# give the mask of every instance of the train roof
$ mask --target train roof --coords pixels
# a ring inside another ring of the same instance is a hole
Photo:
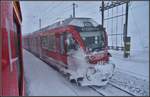
[[[98,25],[98,23],[91,18],[79,17],[74,18],[70,17],[71,18],[68,18],[62,21],[57,22],[51,25],[49,25],[43,28],[36,31],[34,32],[44,31],[56,28],[70,25],[82,27],[87,26],[92,26],[97,27]]]

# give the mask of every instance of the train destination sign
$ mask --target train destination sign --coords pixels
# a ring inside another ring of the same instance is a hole
[[[78,27],[77,29],[79,30],[77,31],[84,32],[97,31],[101,30],[100,29],[100,27]]]

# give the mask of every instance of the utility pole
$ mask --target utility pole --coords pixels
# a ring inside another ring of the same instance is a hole
[[[73,3],[73,18],[75,18],[75,5],[77,4]]]
[[[104,0],[102,0],[102,6],[101,10],[102,14],[102,19],[101,17],[102,21],[102,28],[104,25]]]
[[[125,22],[123,32],[123,36],[124,40],[123,38],[124,44],[124,57],[127,58],[130,54],[130,41],[131,39],[129,38],[132,38],[127,36],[128,22],[128,8],[129,6],[128,5],[130,0],[122,0],[112,1],[112,2],[110,5],[109,3],[105,5],[104,2],[104,0],[102,0],[101,7],[100,5],[100,10],[102,14],[101,13],[102,21],[102,26],[104,26],[104,20],[107,20],[120,17],[125,15]],[[126,13],[124,14],[113,16],[112,17],[104,18],[104,13],[105,15],[104,11],[111,9],[113,9],[113,8],[124,4],[126,4]],[[117,34],[112,34],[109,36],[116,35],[120,35],[116,33]]]
[[[126,2],[126,15],[125,13],[126,17],[125,20],[125,24],[124,28],[125,26],[124,33],[124,57],[127,58],[130,54],[130,37],[127,36],[128,28],[128,14],[129,4],[128,6],[129,2]]]
[[[39,18],[39,29],[41,29],[41,18]]]

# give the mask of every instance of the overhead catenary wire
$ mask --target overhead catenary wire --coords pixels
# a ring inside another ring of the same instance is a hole
[[[64,15],[66,12],[70,12],[68,10],[70,10],[71,11],[69,7],[67,10],[65,9],[66,10],[61,12],[61,13],[58,14],[55,14],[55,17],[54,17],[50,19],[52,21],[54,22],[57,18],[62,18],[62,16],[64,16]],[[58,16],[61,16],[61,17],[58,17]],[[48,18],[50,18],[49,16]],[[62,13],[64,13],[62,14]],[[59,15],[60,14],[60,15]]]
[[[107,29],[109,29],[109,21],[107,21]],[[107,17],[109,17],[109,8],[108,10]]]
[[[44,10],[43,8],[43,13],[41,13],[41,17],[46,14],[48,10],[52,9],[54,8],[51,8],[48,4],[48,8],[47,6]],[[54,1],[54,3],[55,3],[55,2]],[[54,7],[54,6],[53,5],[53,7]]]
[[[68,6],[64,8],[62,8],[56,12],[53,12],[53,15],[52,12],[50,16],[53,16],[51,17],[55,16],[59,13],[59,15],[63,14],[61,13],[58,12],[63,11],[64,12],[66,10],[71,8],[70,4],[69,6]]]
[[[64,10],[59,10],[59,13],[57,10],[57,13],[53,13],[52,15],[52,12],[50,16],[48,13],[47,17],[44,18],[44,20],[48,20],[49,21],[54,22],[54,19],[55,21],[58,17],[56,16],[60,15],[58,16],[63,16],[61,15],[65,13],[69,10],[70,10],[71,7],[67,7],[69,6],[66,7],[62,9]],[[60,13],[60,11],[61,11],[61,12]]]
[[[62,5],[57,5],[53,6],[50,10],[48,10],[46,15],[45,15],[43,19],[48,19],[46,18],[50,17],[54,16],[56,12],[53,10],[60,7]],[[63,9],[65,9],[64,7]]]
[[[113,34],[113,20],[112,18],[111,30],[111,34]],[[112,44],[112,48],[113,46],[113,36],[111,36]],[[113,7],[112,9],[112,17],[113,15]]]
[[[122,16],[122,18],[121,18],[121,29],[123,31],[123,26],[124,24],[123,24],[124,23],[124,17]],[[123,34],[121,35],[121,47],[123,47]],[[121,12],[122,12],[122,14],[124,13],[123,11],[124,11],[124,5],[122,5],[122,9]],[[123,33],[123,32],[122,32]]]
[[[117,46],[117,38],[118,34],[117,36],[118,30],[118,18],[115,19],[117,19],[116,22],[116,48]],[[117,12],[116,13],[118,16],[118,5],[116,8]]]

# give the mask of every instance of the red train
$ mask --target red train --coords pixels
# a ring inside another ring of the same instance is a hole
[[[21,27],[22,17],[21,13],[20,6],[19,2],[17,0],[13,1],[2,0],[1,2],[0,0],[0,20],[1,18],[0,25],[0,95],[3,96],[21,96],[25,95],[25,87],[23,66],[22,53],[22,44]]]
[[[72,82],[76,82],[77,84],[82,86],[93,85],[101,86],[106,84],[112,76],[114,71],[115,65],[109,61],[110,54],[108,53],[107,38],[107,34],[102,26],[97,24],[93,19],[89,18],[72,18],[72,17],[62,21],[58,22],[54,24],[41,29],[32,33],[28,35],[24,36],[24,48],[28,50],[43,60],[47,62],[51,65],[55,67],[68,78]]]

